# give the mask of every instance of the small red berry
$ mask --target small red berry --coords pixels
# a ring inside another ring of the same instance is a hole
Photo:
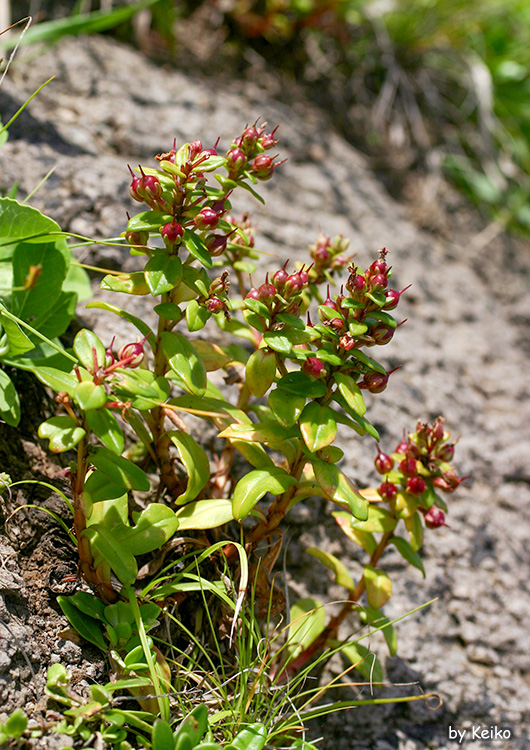
[[[428,488],[423,478],[419,476],[411,476],[407,481],[406,488],[408,492],[414,495],[421,495]]]
[[[426,526],[429,528],[437,528],[441,526],[448,526],[445,522],[445,515],[443,511],[436,506],[432,506],[424,516]]]
[[[208,207],[204,207],[194,218],[194,222],[197,228],[201,230],[208,229],[214,229],[219,222],[219,216],[212,208]]]
[[[379,446],[377,446],[378,454],[374,460],[375,467],[378,472],[383,475],[391,471],[394,465],[394,461],[389,455],[385,454],[380,450]]]
[[[398,490],[396,485],[390,482],[383,482],[378,489],[379,494],[384,500],[389,501],[394,500],[397,494]]]
[[[415,459],[410,457],[402,460],[399,465],[399,470],[404,476],[409,477],[415,476],[417,473],[417,463]]]

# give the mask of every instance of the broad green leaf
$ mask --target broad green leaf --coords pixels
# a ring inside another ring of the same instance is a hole
[[[179,527],[179,523],[172,508],[157,503],[151,503],[139,514],[132,514],[135,521],[135,527],[124,526],[117,526],[113,531],[114,537],[119,541],[120,547],[135,555],[145,554],[161,547],[170,539]]]
[[[225,746],[225,750],[263,750],[267,739],[267,731],[265,726],[260,723],[256,723],[239,730],[232,742]]]
[[[291,659],[293,659],[306,648],[321,634],[325,627],[326,616],[324,608],[315,599],[309,598],[303,598],[294,603],[290,609],[290,622],[288,634],[287,647]]]
[[[264,449],[263,445],[256,443],[248,442],[244,440],[234,439],[229,439],[232,445],[251,465],[257,469],[264,469],[275,466],[274,462]],[[286,443],[282,443],[282,451],[285,444]]]
[[[32,327],[38,330],[43,336],[52,339],[63,334],[67,329],[70,322],[74,316],[77,302],[77,297],[75,293],[62,291],[58,296],[50,308],[45,309],[40,313],[34,316],[31,321]]]
[[[160,317],[167,320],[179,322],[183,318],[183,313],[180,307],[173,303],[166,302],[157,305],[153,308],[155,313]]]
[[[124,436],[117,420],[113,413],[107,409],[90,410],[85,414],[85,418],[90,428],[109,450],[118,455],[122,454],[124,447]]]
[[[248,424],[239,424],[233,423],[219,433],[218,437],[232,440],[237,439],[237,440],[260,443],[281,444],[281,442],[290,438],[299,436],[297,428],[287,428],[275,422],[264,422],[266,423]]]
[[[375,654],[366,647],[359,643],[350,643],[341,647],[340,651],[348,658],[351,663],[355,665],[355,668],[367,682],[376,684],[383,682],[383,670],[381,665]]]
[[[282,331],[273,331],[264,333],[263,340],[267,346],[279,353],[284,354],[289,354],[292,349],[292,344],[288,336]]]
[[[315,547],[308,547],[305,551],[320,561],[328,568],[333,571],[335,578],[335,582],[351,591],[355,590],[355,585],[345,565],[335,556],[330,553]]]
[[[61,251],[65,259],[70,258],[64,239],[50,236],[61,231],[57,223],[34,208],[20,203],[13,198],[0,198],[0,259],[8,259],[12,257],[14,248],[17,243],[22,242],[37,244],[44,242],[56,241],[61,243]]]
[[[246,383],[250,391],[254,396],[259,397],[263,396],[269,389],[274,382],[276,374],[276,356],[274,352],[260,348],[253,352],[249,358],[245,369]]]
[[[73,346],[74,351],[82,365],[91,373],[105,366],[106,356],[106,351],[104,346],[100,339],[91,331],[87,329],[83,329],[75,335]]]
[[[88,380],[82,382],[77,385],[74,391],[74,398],[82,411],[88,412],[95,409],[99,409],[103,407],[107,401],[107,396],[105,388],[103,385],[97,385],[93,382]]]
[[[230,355],[224,349],[216,344],[198,339],[194,339],[193,344],[194,348],[201,359],[207,372],[215,371],[224,367],[235,358]]]
[[[398,536],[393,536],[390,541],[398,550],[405,560],[422,572],[424,579],[426,576],[424,567],[421,559],[417,552],[413,551],[409,542],[405,538]]]
[[[353,357],[359,361],[363,364],[369,369],[380,373],[384,375],[386,374],[386,370],[379,362],[374,359],[370,357],[360,350],[354,349],[349,352],[349,355]]]
[[[118,526],[128,526],[128,498],[127,493],[123,493],[123,489],[120,488],[121,495],[99,502],[94,501],[90,509],[90,513],[87,512],[87,526],[98,524],[106,527],[111,530]],[[89,491],[85,489],[84,498],[86,507],[91,498]],[[94,474],[101,474],[98,472],[94,472]],[[108,484],[112,484],[107,481]],[[88,485],[88,481],[85,487]]]
[[[362,417],[366,411],[366,407],[361,390],[352,377],[338,372],[334,376],[335,381],[337,384],[340,392],[350,407],[358,414]]]
[[[96,565],[98,564],[98,559],[106,561],[121,583],[125,585],[133,585],[136,580],[138,572],[137,564],[134,555],[115,539],[112,531],[100,524],[96,524],[90,526],[83,531],[81,537],[88,538],[94,556]]]
[[[352,519],[352,527],[362,531],[376,533],[393,531],[397,524],[397,520],[388,510],[370,504],[368,508],[368,517],[366,521]]]
[[[4,306],[0,304],[0,322],[3,327],[8,346],[8,353],[10,357],[17,357],[29,351],[33,350],[35,346],[28,337],[22,330],[18,323],[9,316]],[[2,335],[1,342],[4,337]]]
[[[362,531],[352,527],[352,514],[345,512],[334,512],[332,514],[342,531],[354,542],[367,551],[370,556],[374,553],[377,547],[377,542],[372,532]]]
[[[370,607],[377,610],[381,608],[390,598],[392,591],[392,582],[388,575],[381,570],[374,568],[367,564],[364,569],[364,576],[367,600]]]
[[[271,409],[275,417],[283,426],[288,428],[294,426],[298,420],[303,410],[306,400],[305,396],[299,395],[283,390],[277,388],[270,392],[268,400]]]
[[[16,245],[13,255],[13,284],[16,289],[12,295],[12,312],[21,318],[30,322],[31,318],[41,316],[49,309],[54,307],[61,292],[68,268],[70,259],[70,252],[63,237],[45,241],[41,239],[38,243],[34,241],[23,241]],[[24,289],[27,278],[31,278],[34,268],[40,269],[38,275],[31,285],[29,289]]]
[[[0,418],[4,420],[8,425],[16,427],[20,420],[20,401],[15,386],[10,378],[4,370],[0,369]]]
[[[143,272],[135,272],[134,273],[114,275],[112,274],[105,275],[101,282],[100,289],[104,290],[142,296],[150,294],[150,289]]]
[[[140,467],[123,457],[117,455],[105,447],[98,447],[90,456],[90,460],[97,469],[98,469],[113,482],[117,485],[129,490],[149,491],[150,487],[149,479],[145,473]]]
[[[73,418],[69,416],[57,416],[49,419],[42,423],[38,429],[38,437],[49,440],[49,447],[52,452],[59,453],[67,451],[73,448],[86,435],[86,431],[75,423]]]
[[[308,449],[313,453],[329,445],[334,441],[337,431],[337,426],[332,409],[326,406],[322,406],[315,401],[309,403],[305,406],[299,419],[300,430],[304,441]]]
[[[368,503],[360,494],[355,486],[347,476],[334,464],[326,463],[316,458],[312,460],[315,477],[325,496],[334,502],[342,506],[346,505],[355,518],[365,522],[369,517],[369,507]]]
[[[153,256],[149,259],[144,269],[145,279],[153,296],[156,296],[169,291],[176,287],[180,282],[182,278],[182,263],[179,257],[175,255],[169,255],[164,252]]]
[[[278,381],[278,388],[282,390],[309,398],[320,398],[326,395],[327,391],[327,387],[322,381],[318,381],[308,376],[302,372],[293,372],[287,374]]]
[[[193,394],[199,396],[204,395],[207,384],[207,376],[205,367],[193,346],[183,335],[176,332],[163,332],[161,336],[162,348],[173,370],[183,382],[187,390]]]
[[[162,719],[158,718],[154,722],[152,734],[152,750],[175,750],[175,742],[170,724]]]
[[[336,416],[337,421],[348,426],[356,431],[360,435],[368,434],[378,441],[380,438],[379,434],[375,427],[363,416],[360,416],[348,403],[339,391],[335,391],[332,397],[334,401],[342,407],[346,414],[350,415],[351,419],[339,413]]]
[[[121,485],[116,484],[110,480],[107,476],[100,471],[94,470],[85,481],[84,491],[91,503],[97,504],[105,501],[122,498],[127,496],[125,488]]]
[[[251,471],[238,482],[235,488],[232,502],[234,518],[239,521],[248,515],[248,514],[264,495],[268,493],[275,495],[281,494],[298,481],[282,469],[275,466],[275,469],[255,470]]]
[[[91,298],[93,295],[89,277],[87,271],[83,268],[78,266],[70,265],[67,272],[67,275],[63,283],[62,288],[63,292],[74,292],[78,301],[84,301]]]
[[[102,651],[107,652],[108,648],[108,643],[104,638],[98,621],[79,609],[73,601],[74,597],[57,596],[57,601],[67,619],[75,630],[86,640],[101,649]]]
[[[390,624],[390,620],[380,610],[376,610],[366,605],[358,605],[357,611],[359,612],[360,618],[363,623],[367,623],[375,628],[380,628],[387,644],[390,656],[395,656],[398,648],[397,637],[394,627]]]
[[[231,499],[220,499],[212,498],[191,502],[177,511],[176,516],[179,523],[179,530],[204,529],[217,528],[233,520],[234,516]]]
[[[180,495],[174,502],[181,505],[195,499],[208,482],[210,478],[210,468],[208,456],[200,445],[189,435],[182,431],[175,430],[168,433],[172,443],[178,450],[181,460],[185,467],[188,475],[188,483],[185,492]]]
[[[158,233],[160,227],[172,221],[174,217],[161,211],[148,210],[150,211],[143,211],[130,218],[127,224],[127,232],[134,232],[147,231],[155,233]]]
[[[199,236],[189,229],[185,229],[182,240],[183,244],[190,254],[204,266],[209,269],[212,268],[212,260],[205,244]]]
[[[211,314],[205,306],[198,303],[197,300],[193,299],[188,304],[186,308],[186,321],[189,332],[195,332],[202,329],[206,324],[211,316]]]

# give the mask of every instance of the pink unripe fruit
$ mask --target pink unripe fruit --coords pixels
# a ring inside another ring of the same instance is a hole
[[[375,394],[383,391],[387,386],[389,378],[389,374],[384,374],[376,372],[371,372],[364,375],[363,380],[359,383],[359,387],[365,388],[370,392]]]
[[[398,490],[396,485],[390,482],[383,482],[378,489],[379,494],[384,500],[389,501],[393,500],[396,497]]]
[[[211,234],[206,240],[206,245],[211,256],[215,257],[221,255],[225,251],[227,244],[228,239],[226,235],[221,235]]]
[[[386,292],[386,302],[383,307],[384,310],[391,310],[396,308],[399,302],[401,295],[410,288],[411,285],[409,285],[400,291],[394,290],[396,289],[391,289]]]
[[[450,462],[454,457],[455,447],[455,443],[451,443],[440,446],[436,452],[436,458],[442,461],[446,462]]]
[[[400,462],[399,466],[399,470],[403,475],[407,477],[411,477],[417,474],[417,463],[415,459],[411,458],[405,458]]]
[[[274,170],[274,165],[272,157],[265,154],[260,154],[254,158],[251,164],[251,168],[258,178],[263,177],[267,177],[271,175]]]
[[[377,290],[381,290],[387,287],[388,283],[388,280],[385,274],[377,274],[372,277],[371,281],[372,289]]]
[[[289,277],[289,275],[284,266],[275,273],[272,278],[272,282],[276,289],[281,292],[285,286],[286,282]]]
[[[137,367],[143,360],[145,355],[142,342],[133,342],[125,345],[121,347],[117,354],[118,360],[127,360],[131,358],[127,363],[127,367]]]
[[[259,292],[255,287],[252,287],[246,295],[245,299],[252,299],[259,300],[260,297]]]
[[[273,285],[268,282],[268,275],[267,273],[265,283],[260,286],[258,292],[259,290],[259,299],[264,302],[266,302],[271,299],[275,297],[276,293],[276,289]]]
[[[376,344],[381,345],[385,345],[391,341],[394,335],[395,329],[388,325],[384,323],[377,323],[371,327],[369,333],[371,337],[375,340]]]
[[[247,158],[244,152],[239,148],[232,148],[226,155],[226,160],[228,169],[232,173],[241,171],[245,167],[247,162]]]
[[[213,298],[208,299],[206,303],[206,307],[209,312],[213,314],[216,314],[220,312],[224,309],[224,303],[220,299],[216,297],[211,297]]]
[[[314,357],[308,357],[305,361],[302,367],[302,371],[307,375],[313,378],[319,378],[326,375],[326,368],[324,364],[318,358]]]
[[[394,465],[393,459],[388,455],[383,453],[377,445],[378,454],[374,461],[375,466],[377,471],[382,475],[386,474],[391,471]]]
[[[194,219],[194,222],[197,228],[201,230],[208,229],[214,229],[219,222],[219,218],[216,212],[212,208],[208,207],[204,207],[197,215]]]
[[[160,229],[160,233],[165,243],[169,245],[173,245],[180,241],[183,235],[183,227],[178,223],[173,221],[163,225]]]
[[[398,453],[405,455],[407,452],[410,446],[410,444],[407,439],[406,433],[404,431],[402,440],[398,446],[396,447],[395,452]]]
[[[441,526],[446,526],[445,521],[445,515],[443,511],[436,506],[432,506],[424,516],[426,526],[429,528],[437,528]]]
[[[421,495],[427,488],[426,484],[422,477],[418,476],[411,476],[407,481],[406,488],[408,492],[414,495]]]

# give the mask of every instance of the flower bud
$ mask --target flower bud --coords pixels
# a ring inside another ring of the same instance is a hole
[[[320,361],[317,357],[308,357],[305,361],[302,367],[302,371],[307,375],[313,378],[317,379],[323,377],[327,374],[325,364]]]
[[[285,283],[285,296],[297,294],[303,290],[304,286],[304,282],[300,273],[301,272],[296,272],[290,275],[289,275]]]
[[[149,231],[138,231],[136,232],[126,232],[125,237],[127,242],[132,246],[145,246],[149,239]]]
[[[225,303],[217,297],[212,297],[206,301],[206,307],[209,312],[213,314],[217,314],[223,310],[225,306]]]
[[[247,158],[244,152],[239,148],[233,148],[227,152],[226,157],[226,161],[228,170],[230,174],[234,174],[239,172],[244,169],[247,163]]]
[[[445,515],[443,511],[436,506],[432,506],[424,516],[425,523],[428,528],[437,528],[441,526],[448,526],[445,522]]]
[[[381,322],[374,325],[370,328],[369,334],[374,340],[376,344],[381,345],[385,345],[391,341],[394,335],[395,329],[388,325]]]
[[[399,302],[401,296],[405,291],[409,289],[411,285],[409,285],[400,291],[394,290],[396,289],[391,289],[386,292],[386,297],[387,301],[382,308],[385,310],[391,310],[396,308]]]
[[[276,289],[273,285],[269,283],[268,278],[268,274],[267,272],[265,282],[259,288],[259,300],[266,303],[270,300],[274,298],[276,294]]]
[[[398,445],[395,450],[396,453],[399,453],[405,455],[407,452],[409,448],[410,444],[407,438],[406,432],[404,430],[402,441]]]
[[[246,295],[245,299],[252,299],[259,300],[260,297],[259,292],[255,287],[252,287]]]
[[[258,154],[253,160],[250,165],[251,170],[253,171],[258,179],[267,179],[273,174],[275,167],[273,162],[273,158],[265,154]]]
[[[179,243],[182,237],[184,232],[183,228],[180,224],[173,220],[173,221],[166,224],[161,227],[159,231],[167,247],[171,247]]]
[[[417,473],[417,463],[415,459],[409,457],[402,460],[399,465],[399,470],[404,476],[409,477],[414,477]]]
[[[226,235],[221,235],[213,234],[206,238],[206,244],[208,251],[212,257],[216,257],[224,253],[226,249],[228,238]]]
[[[388,284],[388,280],[386,275],[378,273],[371,278],[371,282],[372,290],[377,291],[382,290],[386,288]]]
[[[423,478],[419,476],[411,476],[407,481],[406,488],[409,493],[419,496],[428,488]]]
[[[197,228],[201,230],[208,229],[214,229],[219,222],[219,218],[216,212],[212,208],[208,207],[204,207],[194,218],[194,222]]]
[[[375,467],[378,472],[383,475],[389,473],[392,469],[394,465],[394,461],[389,455],[385,454],[380,450],[379,446],[377,446],[378,454],[374,460]]]
[[[274,136],[278,126],[270,133],[265,133],[261,136],[260,141],[261,146],[266,150],[270,149],[277,145],[278,141]]]
[[[340,337],[339,342],[339,346],[346,351],[349,351],[355,347],[355,340],[351,334],[347,333]]]
[[[398,490],[396,485],[390,482],[383,482],[378,489],[379,494],[381,498],[387,501],[394,500],[397,495]]]
[[[389,376],[388,374],[383,375],[382,373],[376,372],[371,372],[364,375],[363,379],[359,383],[359,388],[365,388],[372,393],[380,393],[387,387]]]
[[[142,342],[135,342],[124,345],[120,348],[117,355],[119,361],[130,360],[123,365],[125,366],[133,368],[138,366],[143,361],[145,354]]]
[[[254,126],[248,126],[243,132],[241,138],[243,143],[248,146],[253,146],[257,142],[260,137],[262,131],[261,131]]]

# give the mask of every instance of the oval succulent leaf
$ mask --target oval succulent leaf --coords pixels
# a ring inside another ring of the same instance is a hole
[[[191,502],[179,510],[176,515],[179,522],[179,527],[180,531],[192,529],[205,529],[216,528],[234,520],[232,501],[229,499],[218,499],[212,498]]]
[[[186,490],[174,501],[178,504],[183,504],[195,499],[210,479],[210,468],[208,456],[200,445],[194,440],[192,436],[182,431],[172,431],[167,434],[178,451],[182,462],[186,469],[188,476],[188,482]]]
[[[316,558],[334,573],[335,579],[335,583],[344,587],[350,591],[355,590],[355,585],[345,565],[335,556],[330,553],[315,547],[308,547],[306,552]]]
[[[101,290],[106,290],[134,295],[144,296],[151,293],[143,272],[133,272],[135,273],[115,275],[108,274],[102,280],[100,286]]]
[[[349,406],[358,414],[362,417],[366,411],[366,407],[361,390],[352,377],[336,372],[334,378],[340,392]]]
[[[195,395],[200,396],[204,395],[207,385],[207,377],[206,370],[202,361],[193,347],[193,346],[183,335],[176,332],[164,332],[161,336],[162,346],[165,353],[173,370],[183,382],[189,392]]]
[[[324,630],[326,618],[325,609],[315,599],[309,598],[303,598],[294,603],[290,609],[290,623],[288,635],[287,647],[291,658],[295,658],[303,650],[309,646],[320,634]]]
[[[355,486],[347,476],[334,464],[327,463],[315,458],[312,462],[316,480],[326,496],[332,501],[342,506],[347,506],[354,517],[362,521],[366,521],[369,516],[368,502],[362,497]]]
[[[51,451],[57,453],[61,453],[69,450],[79,443],[82,438],[86,435],[86,431],[76,423],[72,417],[68,416],[57,416],[43,422],[38,429],[38,437],[49,439],[49,446]]]
[[[297,480],[282,469],[275,467],[274,469],[256,470],[251,471],[238,482],[235,488],[232,502],[233,508],[233,515],[236,520],[241,520],[246,516],[265,494],[270,493],[274,495],[278,495],[284,492],[291,486],[296,483]]]
[[[424,578],[426,576],[424,567],[421,559],[417,552],[413,551],[409,542],[401,536],[393,536],[390,541],[398,550],[404,559],[412,565],[420,570]]]
[[[364,571],[364,576],[367,599],[369,606],[376,610],[381,608],[390,598],[392,591],[392,582],[388,575],[382,571],[374,568],[370,565],[366,565]]]
[[[124,448],[124,436],[122,431],[114,414],[107,409],[100,409],[87,412],[85,418],[92,431],[103,443],[107,448],[117,455],[121,455]]]
[[[363,678],[371,683],[381,683],[383,680],[383,670],[381,665],[375,654],[366,647],[358,643],[350,643],[343,646],[340,650],[346,656]]]
[[[77,385],[74,391],[74,398],[82,411],[88,412],[95,409],[99,409],[103,407],[107,401],[107,397],[104,385],[97,385],[93,382],[88,380],[82,382]]]
[[[149,491],[150,487],[149,479],[143,470],[138,466],[122,456],[118,456],[107,448],[103,447],[98,447],[95,452],[91,454],[90,459],[94,466],[98,469],[115,484],[129,490]]]
[[[105,363],[106,354],[104,345],[96,335],[91,330],[83,329],[77,333],[74,339],[73,346],[74,351],[80,362],[90,373],[94,373],[98,369],[104,367]]]
[[[258,349],[253,352],[249,358],[245,369],[246,379],[246,383],[250,391],[254,396],[259,397],[263,396],[274,382],[276,374],[276,356],[274,352],[263,349]]]
[[[150,258],[145,267],[144,271],[147,284],[152,295],[156,296],[169,291],[176,287],[180,283],[182,276],[182,261],[175,255],[169,255],[165,253],[160,253]]]
[[[288,428],[294,426],[298,420],[303,410],[306,400],[305,396],[299,395],[275,388],[269,395],[269,405],[276,419],[284,426]]]
[[[311,452],[315,452],[324,448],[332,443],[336,437],[337,427],[334,413],[332,409],[326,406],[322,406],[316,402],[311,402],[305,406],[299,419],[300,429],[302,436],[307,447]]]
[[[332,515],[345,535],[355,543],[365,550],[370,556],[374,553],[377,547],[377,542],[373,534],[373,533],[360,530],[352,527],[352,517],[350,513],[344,512],[334,512]]]

